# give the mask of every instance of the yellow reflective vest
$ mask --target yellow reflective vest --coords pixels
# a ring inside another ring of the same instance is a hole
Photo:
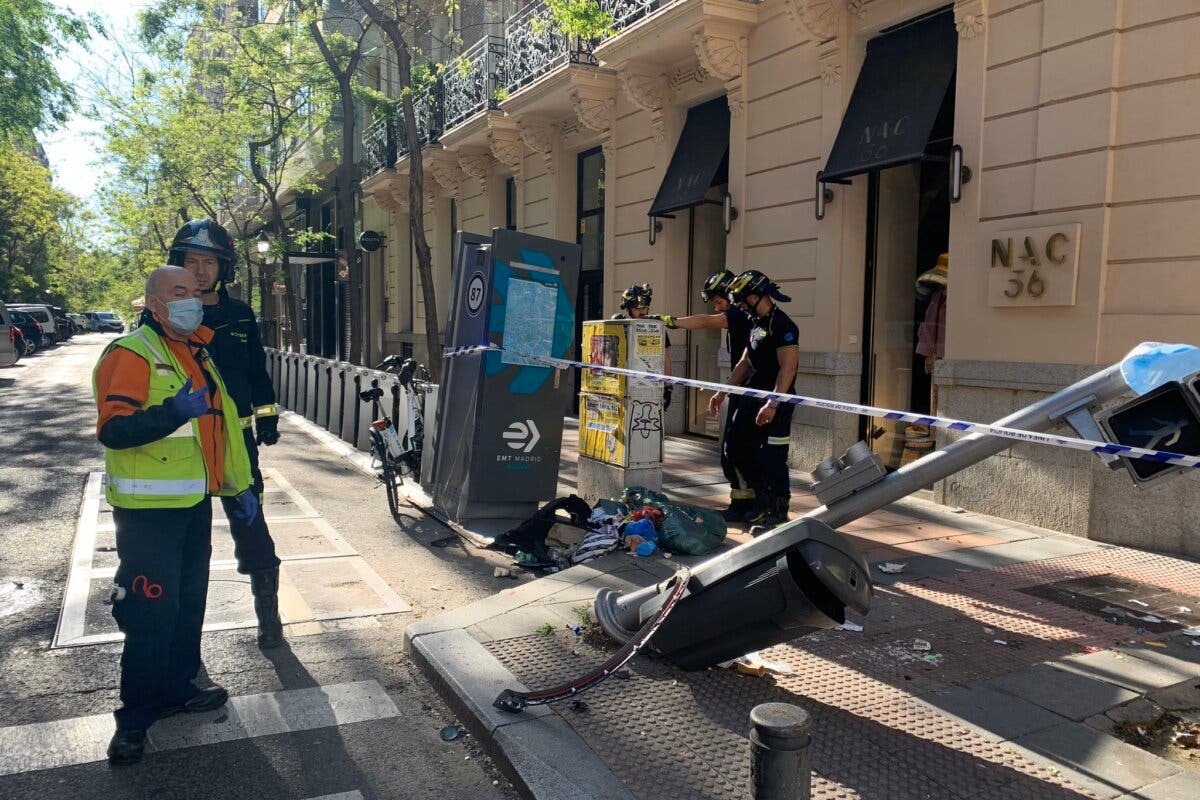
[[[184,508],[199,504],[208,494],[208,470],[202,447],[198,419],[192,419],[164,438],[141,446],[117,450],[105,448],[106,498],[113,507],[135,509]],[[123,347],[139,355],[149,364],[149,392],[143,408],[157,406],[175,395],[186,382],[189,376],[158,333],[148,326],[141,326],[131,333],[117,339],[106,348],[105,355],[114,347]],[[224,476],[219,495],[234,496],[248,489],[252,483],[251,467],[236,407],[213,363],[209,362],[206,369],[215,381],[220,395],[224,425]],[[93,375],[93,395],[97,394],[95,369]]]

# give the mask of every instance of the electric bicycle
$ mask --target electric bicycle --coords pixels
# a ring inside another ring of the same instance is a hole
[[[372,418],[368,430],[373,460],[381,468],[376,477],[385,485],[390,512],[396,517],[399,513],[400,491],[404,478],[408,477],[419,484],[424,433],[425,400],[432,385],[427,369],[411,358],[405,359],[399,356],[389,356],[375,369],[397,376],[407,402],[407,424],[402,436],[397,430],[391,418],[386,412],[381,401],[384,391],[381,387],[374,387],[358,393],[361,400],[372,403]]]

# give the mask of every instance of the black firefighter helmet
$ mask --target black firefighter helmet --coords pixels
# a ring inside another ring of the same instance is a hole
[[[187,250],[191,250],[211,253],[216,256],[220,269],[215,289],[230,283],[235,279],[236,253],[233,239],[221,225],[210,219],[190,220],[181,227],[172,240],[168,256],[168,265],[183,266]]]
[[[647,308],[651,305],[652,297],[652,287],[648,284],[641,284],[637,285],[633,285],[623,292],[620,308],[624,310],[631,310],[637,308]]]
[[[735,274],[727,268],[707,277],[700,291],[702,301],[709,302],[718,297],[728,297],[729,289],[735,278]]]

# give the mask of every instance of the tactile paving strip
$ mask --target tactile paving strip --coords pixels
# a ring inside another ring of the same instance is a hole
[[[786,644],[764,653],[768,659],[785,661],[795,673],[770,677],[749,677],[724,669],[685,674],[652,657],[640,656],[631,664],[628,679],[612,678],[586,695],[587,711],[577,711],[564,704],[555,709],[611,767],[620,779],[640,798],[696,800],[745,798],[749,779],[747,728],[750,709],[762,702],[783,701],[803,706],[813,717],[814,798],[913,800],[928,798],[1064,798],[1080,794],[1063,792],[1061,779],[916,702],[904,692]],[[566,680],[602,660],[604,653],[577,640],[546,636],[528,636],[491,642],[486,646],[527,685],[542,686]]]

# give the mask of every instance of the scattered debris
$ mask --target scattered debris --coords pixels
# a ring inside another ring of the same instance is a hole
[[[1178,613],[1191,613],[1192,609],[1186,606],[1178,606]]]
[[[1138,606],[1148,608],[1149,604],[1143,601],[1136,599],[1131,599],[1129,602]]]
[[[957,514],[963,514],[967,513],[966,509],[961,507],[953,507],[948,510],[952,513]]]
[[[1163,642],[1151,640],[1147,640],[1143,642],[1145,645],[1158,648],[1167,648],[1167,644]]]
[[[441,739],[446,742],[451,742],[460,738],[462,734],[462,730],[455,725],[448,725],[441,730],[440,735]]]
[[[751,652],[741,657],[719,664],[720,668],[732,668],[740,673],[757,677],[762,676],[768,672],[779,674],[793,674],[793,668],[786,663],[770,661],[762,657],[761,652]]]
[[[1200,628],[1188,628],[1190,629],[1185,629],[1179,632],[1183,635],[1191,637],[1200,637]]]
[[[1086,646],[1082,649],[1085,653],[1092,654],[1102,652],[1102,648],[1095,646]]]
[[[923,656],[923,660],[928,663],[936,665],[940,663],[943,658],[943,654],[928,654]]]
[[[449,535],[429,542],[429,545],[433,547],[443,548],[451,544],[456,543],[460,538],[456,535]]]
[[[494,577],[499,578],[504,578],[513,577],[513,571],[507,568],[503,567],[496,567],[494,570]]]
[[[1119,725],[1123,724],[1139,726],[1148,726],[1157,723],[1166,712],[1157,704],[1145,698],[1139,698],[1130,702],[1107,711],[1105,715]]]
[[[863,626],[848,621],[836,627],[835,630],[853,632],[863,632]]]
[[[985,634],[990,636],[994,634],[995,633],[994,629],[993,629],[989,627],[984,627],[984,630],[983,628]]]
[[[614,677],[620,680],[627,680],[631,679],[632,675],[628,669],[623,669],[613,673],[613,677]]]
[[[885,562],[877,565],[880,572],[886,574],[898,574],[903,572],[906,567],[906,563],[896,562]]]
[[[569,706],[571,710],[580,713],[585,713],[591,709],[586,702],[580,699],[575,699]]]
[[[1006,640],[1000,639],[993,639],[993,643],[1004,646],[1008,646],[1008,642]]]
[[[919,639],[915,639],[913,642],[912,649],[917,652],[929,652],[932,648],[931,643],[927,641]]]
[[[1152,615],[1146,615],[1142,616],[1134,614],[1127,614],[1129,618],[1138,620],[1153,624],[1159,624],[1163,622],[1163,620],[1156,616]]]

